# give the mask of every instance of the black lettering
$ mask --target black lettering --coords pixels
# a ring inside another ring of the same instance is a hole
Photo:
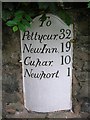
[[[42,42],[42,40],[43,36],[38,35],[38,39],[40,42],[41,44]]]
[[[52,78],[53,78],[56,73],[52,73]]]
[[[25,48],[29,53],[29,48],[27,44],[24,44],[23,54],[25,52]]]
[[[35,48],[34,51],[34,53],[40,53],[41,49],[39,48]]]
[[[66,39],[70,39],[71,37],[71,30],[67,29],[66,32],[67,36]]]
[[[68,66],[68,76],[70,76],[70,68]]]
[[[52,39],[56,40],[54,39],[58,40],[56,39],[58,35],[58,34],[54,34],[54,38]]]
[[[49,66],[52,66],[53,61],[49,61]]]
[[[47,39],[47,35],[45,35],[47,34],[43,35],[43,40],[46,40]]]
[[[40,76],[40,81],[43,77],[44,79],[46,75],[43,70],[42,73]]]
[[[37,35],[37,33],[36,31],[34,38],[34,40],[37,40],[37,37],[36,39]]]
[[[44,44],[43,48],[41,52],[42,53],[44,53],[45,47],[46,49],[47,44]]]
[[[37,58],[37,62],[35,66],[36,68],[38,65],[41,66],[41,60],[40,62],[39,58]]]
[[[52,77],[51,76],[51,74],[49,73],[45,76],[48,78]]]
[[[26,39],[24,38],[29,36],[29,31],[25,31],[22,39],[22,40]]]
[[[33,40],[34,33],[33,31],[31,35],[27,37],[28,40]],[[30,39],[29,38],[30,36]]]
[[[68,64],[71,62],[71,58],[68,54],[65,58],[65,63]]]
[[[27,74],[30,78],[30,73],[28,69],[26,69],[25,72],[24,76],[25,78]],[[32,69],[31,68],[31,70],[32,70]]]
[[[51,24],[51,20],[48,20],[46,23],[46,24],[48,28]]]
[[[52,53],[59,53],[57,49],[58,48],[52,48]]]
[[[27,63],[27,59],[31,59],[29,58],[31,57],[27,56],[24,61],[24,62],[25,65],[29,65],[29,63]]]
[[[23,54],[24,53],[26,49],[29,54],[30,50],[30,49],[32,45],[31,43],[29,46],[26,44],[24,44]]]
[[[52,40],[52,35],[47,35],[47,40]]]
[[[67,56],[63,57],[65,56],[61,56],[61,65],[63,65],[64,64],[64,60],[65,60],[65,64],[68,64],[71,62],[71,58],[68,54]]]
[[[61,36],[59,36],[59,39],[64,39],[65,37],[65,30],[64,29],[60,29]]]
[[[54,77],[59,78],[58,73],[59,75],[59,69],[56,73],[56,76]]]
[[[50,48],[46,48],[45,54],[46,53],[51,53],[51,52]]]

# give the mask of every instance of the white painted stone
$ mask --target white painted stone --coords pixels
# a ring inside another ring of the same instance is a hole
[[[45,20],[42,27],[40,27],[41,21],[39,20],[41,16],[36,17],[33,21],[30,29],[29,27],[25,33],[21,32],[21,43],[22,59],[23,79],[23,84],[24,98],[25,108],[32,111],[41,112],[49,112],[61,110],[71,110],[72,108],[72,102],[71,98],[72,88],[72,60],[73,48],[72,44],[69,40],[73,39],[73,34],[72,25],[68,26],[59,18],[56,16],[51,14],[47,14],[48,17],[46,21]],[[34,53],[33,48],[39,49],[41,51],[38,53]],[[48,35],[52,35],[52,39],[50,40],[46,40],[48,39],[47,37]],[[41,39],[40,41],[38,36],[45,36],[42,40]],[[34,61],[36,63],[32,65],[30,65],[30,61]],[[37,79],[34,75],[35,73],[40,75],[39,76]],[[47,47],[49,51],[50,50],[48,53],[47,49]],[[63,60],[64,58],[63,63],[62,62],[62,58]],[[28,50],[25,48],[28,47]],[[64,30],[64,35],[63,33]],[[29,49],[30,46],[30,51]]]

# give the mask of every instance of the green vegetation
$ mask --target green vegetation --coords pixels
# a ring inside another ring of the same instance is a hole
[[[19,31],[17,30],[25,31],[28,26],[29,28],[33,18],[39,15],[42,15],[40,19],[40,21],[44,22],[47,19],[46,14],[47,13],[51,13],[56,15],[62,19],[67,25],[70,25],[72,21],[70,15],[66,12],[68,11],[64,10],[64,4],[60,2],[20,2],[14,3],[16,2],[11,2],[7,3],[8,2],[4,3],[3,2],[3,7],[2,18],[4,22],[5,22],[7,26],[11,27],[14,32]],[[88,4],[88,8],[90,8],[90,1]]]
[[[88,8],[90,8],[90,0],[89,0],[88,4]]]

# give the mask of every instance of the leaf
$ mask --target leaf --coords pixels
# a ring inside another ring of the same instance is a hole
[[[33,19],[29,16],[31,15],[25,14],[25,16],[26,20],[31,22],[32,20]]]
[[[15,18],[12,20],[18,24],[18,21],[19,23],[21,19],[19,19],[15,17]]]
[[[20,10],[16,12],[15,11],[15,16],[23,16],[25,12]]]
[[[16,18],[19,22],[21,20],[24,15],[24,11],[19,11],[15,12],[15,20]]]
[[[14,22],[16,21],[10,20],[6,22],[7,26],[11,26],[9,27],[16,25],[18,23]]]
[[[72,22],[71,18],[68,14],[65,19],[66,24],[69,26]]]
[[[88,3],[88,8],[90,8],[90,0]]]
[[[15,33],[18,29],[18,27],[16,26],[15,27],[14,25],[13,30]]]
[[[69,14],[67,14],[65,10],[61,9],[57,14],[68,26],[72,23],[71,20],[71,16],[70,18]]]
[[[22,19],[22,17],[16,17],[12,20],[15,21],[17,23],[21,21]]]
[[[30,24],[27,20],[23,19],[22,18],[22,23],[27,26],[30,27]]]
[[[21,23],[19,23],[18,26],[21,31],[25,32],[26,28],[25,25],[24,25]]]

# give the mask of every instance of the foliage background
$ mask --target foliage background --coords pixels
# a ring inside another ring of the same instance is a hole
[[[25,31],[28,26],[29,28],[33,18],[39,15],[42,15],[40,19],[40,21],[44,22],[47,19],[46,14],[47,13],[51,13],[56,15],[62,19],[67,25],[70,25],[73,21],[68,12],[67,13],[67,9],[76,8],[77,6],[77,8],[85,6],[86,8],[90,8],[90,1],[87,3],[81,3],[83,2],[76,4],[78,3],[74,3],[52,2],[9,2],[9,3],[7,2],[3,3],[3,5],[2,18],[6,25],[12,28],[13,31],[15,32],[19,30]]]

